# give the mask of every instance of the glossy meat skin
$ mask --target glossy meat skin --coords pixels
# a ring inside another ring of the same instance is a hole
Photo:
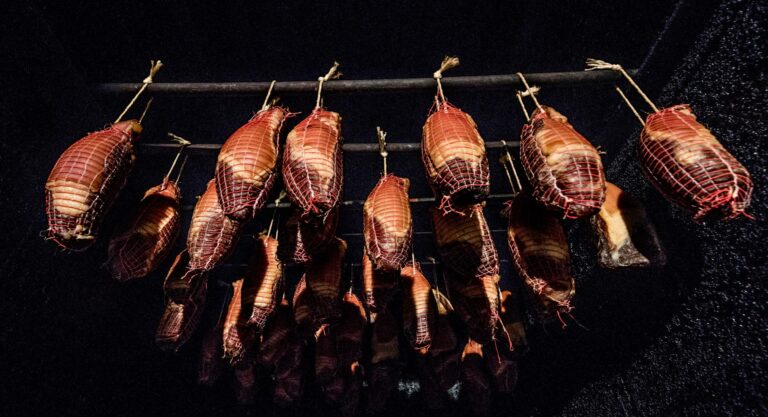
[[[250,120],[231,135],[223,145],[218,155],[215,176],[218,199],[224,213],[233,219],[240,221],[250,220],[263,208],[278,175],[279,165],[279,138],[282,125],[289,114],[287,110],[280,107],[272,106],[255,114]]]
[[[324,222],[319,224],[311,223],[306,223],[301,220],[301,210],[292,209],[290,216],[285,220],[281,226],[278,238],[279,242],[277,256],[285,265],[302,265],[311,261],[312,257],[323,252],[334,237],[338,221],[338,208],[334,208],[328,214]]]
[[[423,128],[422,141],[422,158],[430,185],[441,200],[440,206],[444,211],[461,210],[463,206],[484,201],[489,193],[489,170],[484,142],[472,117],[447,102],[442,102],[428,118]]]
[[[256,336],[255,329],[249,326],[247,322],[253,303],[254,293],[247,294],[243,291],[244,283],[244,279],[242,278],[232,282],[233,292],[224,324],[223,333],[223,338],[224,356],[229,359],[232,364],[239,364],[247,357],[246,353],[252,349]]]
[[[363,254],[362,264],[362,279],[364,295],[364,303],[369,315],[369,321],[374,324],[378,314],[386,308],[389,302],[396,291],[399,277],[399,271],[393,272],[375,271],[369,255]]]
[[[362,304],[358,298],[354,293],[346,292],[342,298],[341,310],[342,314],[341,320],[337,327],[337,351],[341,366],[346,372],[352,372],[353,368],[359,367],[358,363],[362,357],[363,334],[366,323],[366,316]]]
[[[543,106],[544,111],[537,108],[533,113],[531,119],[523,128],[521,136],[520,155],[522,165],[533,188],[532,196],[546,208],[566,218],[576,219],[585,217],[598,212],[605,198],[605,176],[601,159],[596,149],[580,134],[572,127],[567,118],[550,107]]]
[[[119,281],[126,281],[146,276],[155,269],[167,256],[178,236],[180,227],[180,190],[174,182],[165,177],[163,183],[148,190],[131,220],[118,229],[120,231],[111,238],[108,251],[108,262],[113,278]]]
[[[259,365],[265,368],[270,369],[274,368],[276,363],[285,353],[285,344],[289,342],[289,338],[294,337],[293,330],[294,323],[293,318],[293,313],[287,300],[283,299],[277,307],[274,312],[263,331],[261,341],[256,358]]]
[[[230,255],[238,240],[242,229],[243,223],[232,220],[223,213],[216,194],[215,180],[210,180],[206,189],[195,206],[187,239],[187,247],[190,257],[190,269],[211,270],[220,264]]]
[[[507,203],[506,214],[509,220],[507,238],[512,260],[516,270],[536,299],[543,312],[557,314],[569,312],[572,308],[571,301],[575,293],[575,283],[570,271],[570,262],[569,247],[559,220],[553,213],[538,208],[532,197],[522,191],[511,203]]]
[[[711,215],[728,219],[742,215],[750,217],[745,211],[750,202],[753,185],[750,173],[722,145],[707,128],[698,122],[689,105],[683,104],[663,109],[648,116],[639,140],[639,155],[644,174],[655,187],[671,201],[693,214],[695,220],[701,220]]]
[[[631,195],[613,184],[606,182],[606,199],[600,211],[590,219],[597,238],[598,256],[598,264],[605,268],[644,267],[654,264],[661,265],[665,263],[665,255],[658,236],[641,203]]]
[[[316,257],[306,270],[306,283],[312,298],[313,313],[315,321],[322,324],[334,322],[340,317],[339,305],[341,292],[341,278],[343,262],[347,248],[346,241],[335,237],[324,253]]]
[[[419,265],[408,262],[401,272],[401,285],[403,293],[403,324],[406,335],[412,348],[422,353],[428,352],[432,343],[435,321],[436,307],[430,284],[421,272]]]
[[[472,278],[499,275],[499,264],[498,253],[493,242],[492,236],[484,215],[482,206],[478,204],[468,208],[466,213],[442,213],[439,209],[433,208],[431,210],[436,242],[442,260],[458,280],[468,281]]]
[[[54,166],[45,184],[46,213],[48,222],[47,237],[65,249],[78,251],[87,249],[94,243],[104,216],[115,200],[123,187],[134,164],[134,143],[143,129],[135,119],[114,124],[107,128],[87,135],[68,147],[61,155]]]
[[[399,271],[405,264],[410,252],[412,237],[412,221],[408,193],[410,183],[408,179],[399,177],[389,174],[381,179],[370,193],[364,204],[363,211],[363,232],[365,243],[365,251],[373,263],[374,269],[388,272]]]
[[[446,275],[452,298],[453,306],[460,319],[464,322],[469,336],[479,343],[486,344],[496,339],[500,323],[498,285],[499,275],[475,278],[464,284],[460,284],[448,271]]]
[[[302,210],[302,220],[312,222],[323,221],[331,209],[337,206],[341,195],[343,180],[343,168],[341,126],[341,118],[338,113],[316,108],[312,113],[295,127],[288,135],[284,152],[282,169],[284,185],[290,200]]]
[[[320,325],[315,319],[313,309],[313,302],[312,295],[306,283],[306,274],[301,277],[295,287],[292,304],[293,308],[293,316],[297,333],[304,339],[310,339],[314,336]]]
[[[207,278],[205,274],[197,275],[192,279],[179,286],[174,283],[180,277],[169,274],[164,285],[166,289],[166,305],[156,332],[155,341],[162,350],[178,350],[192,335],[198,324],[203,313],[207,290]],[[176,290],[172,298],[169,293],[169,289],[182,286],[184,290]],[[178,269],[185,270],[183,263]]]
[[[275,309],[278,299],[278,288],[282,281],[283,266],[277,258],[277,241],[273,238],[262,234],[256,241],[254,252],[246,272],[246,287],[244,290],[253,295],[254,299],[248,323],[249,326],[253,326],[257,332],[261,332]]]

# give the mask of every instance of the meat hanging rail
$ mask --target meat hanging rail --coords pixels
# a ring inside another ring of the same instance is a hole
[[[267,92],[271,82],[212,82],[210,83],[154,83],[147,88],[153,95],[260,95]],[[364,92],[388,92],[435,88],[434,78],[410,78],[404,79],[353,80],[329,80],[322,86],[325,92],[359,93]],[[546,85],[565,85],[607,83],[619,81],[622,75],[611,71],[586,72],[582,71],[566,72],[526,73],[525,77],[531,84]],[[512,74],[496,75],[468,76],[447,77],[441,80],[444,86],[453,89],[467,88],[490,89],[501,87],[523,87],[519,76]],[[311,81],[276,81],[273,94],[312,92],[317,90],[317,80]],[[104,83],[96,86],[96,92],[105,94],[134,93],[142,84],[130,83]],[[629,75],[636,75],[638,70],[628,70]]]
[[[269,91],[271,82],[217,82],[207,83],[153,83],[148,88],[154,95],[207,96],[259,95]],[[324,92],[358,93],[365,92],[391,92],[434,88],[434,78],[410,78],[405,79],[351,80],[330,80],[323,84]],[[569,85],[610,83],[621,80],[621,74],[610,71],[587,72],[583,71],[564,72],[526,73],[525,77],[529,83],[541,85]],[[468,76],[447,77],[441,80],[444,86],[456,89],[464,88],[489,89],[504,87],[524,87],[521,78],[515,74]],[[317,90],[317,81],[277,81],[273,87],[273,94],[312,92]],[[96,86],[96,92],[103,94],[125,94],[134,92],[142,84],[130,83],[103,83]],[[360,143],[364,141],[352,141],[343,145],[343,152],[379,152],[379,143]],[[388,152],[421,152],[421,142],[401,142],[393,141],[387,144]],[[163,143],[141,143],[137,146],[144,152],[154,154],[176,150],[176,145]],[[186,151],[214,155],[218,153],[222,145],[218,143],[204,143],[189,145]],[[487,149],[503,149],[502,141],[489,141],[485,143]],[[410,203],[425,203],[435,201],[432,197],[410,198]],[[362,200],[341,201],[341,206],[353,206],[362,205]],[[490,200],[511,198],[511,194],[489,195]],[[275,204],[271,202],[266,208],[289,207],[288,203]],[[519,147],[520,141],[506,141],[508,147]],[[637,69],[626,70],[631,75],[637,75]],[[183,210],[189,210],[192,206],[184,206]]]

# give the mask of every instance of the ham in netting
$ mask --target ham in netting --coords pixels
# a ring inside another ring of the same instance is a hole
[[[335,237],[324,252],[313,259],[312,263],[306,268],[306,284],[311,295],[314,319],[317,323],[325,324],[337,321],[341,314],[340,308],[341,284],[342,267],[348,244],[342,239]]]
[[[207,188],[195,206],[187,239],[187,249],[190,257],[189,268],[208,271],[216,267],[232,252],[239,237],[243,223],[231,219],[223,213],[216,194],[215,179],[208,182]]]
[[[253,118],[230,136],[221,148],[216,165],[216,186],[218,198],[224,214],[238,221],[247,221],[254,217],[265,205],[273,185],[278,175],[279,136],[282,125],[289,113],[281,107],[272,106],[258,112]]]
[[[750,202],[753,185],[750,174],[744,166],[733,157],[712,134],[708,129],[698,122],[689,105],[676,105],[650,114],[642,131],[639,144],[641,165],[646,176],[656,188],[670,200],[693,214],[695,220],[700,220],[711,214],[716,214],[727,219],[743,215],[750,217],[745,211]]]
[[[135,119],[116,123],[103,130],[92,133],[80,139],[64,151],[55,164],[46,182],[45,189],[48,226],[47,233],[48,237],[62,247],[71,250],[85,250],[95,241],[103,218],[125,184],[129,173],[134,164],[134,143],[143,128]]]
[[[166,301],[165,308],[156,332],[155,340],[157,345],[164,350],[177,350],[189,339],[199,323],[202,314],[207,292],[207,272],[189,268],[190,259],[186,249],[177,256],[164,282],[164,289]]]
[[[365,202],[363,209],[363,232],[365,240],[365,251],[370,258],[375,269],[389,272],[398,271],[405,265],[410,252],[412,236],[412,223],[408,192],[410,181],[390,174],[382,178],[371,192]]]
[[[513,265],[536,299],[543,312],[557,314],[569,312],[572,308],[571,301],[575,293],[575,283],[571,274],[569,247],[560,221],[553,213],[539,208],[531,196],[521,191],[505,210],[509,222],[507,232],[507,238]]]
[[[430,283],[423,275],[418,263],[408,262],[401,272],[401,285],[403,293],[403,324],[405,332],[411,347],[423,354],[428,352],[432,343],[435,323],[436,306]]]
[[[460,213],[454,212],[444,213],[435,208],[431,209],[434,230],[438,249],[442,260],[455,278],[463,282],[476,278],[499,276],[499,258],[487,223],[483,213],[483,205],[477,204],[468,208],[466,213]]]
[[[580,134],[572,127],[567,118],[550,107],[543,106],[534,111],[530,120],[523,128],[521,136],[520,153],[521,162],[533,189],[532,196],[547,209],[554,211],[567,218],[583,218],[599,211],[605,198],[605,177],[602,162],[597,150]]]
[[[314,223],[306,223],[301,220],[301,210],[292,209],[290,216],[281,224],[278,243],[277,255],[281,262],[288,265],[305,264],[312,260],[313,256],[322,253],[334,237],[338,221],[338,208],[334,208],[328,215],[324,222],[318,224]]]
[[[306,221],[324,220],[331,209],[337,206],[341,195],[343,179],[343,169],[341,127],[341,118],[338,113],[316,108],[310,115],[296,126],[288,135],[284,153],[282,170],[285,189],[292,202],[302,210],[302,218]]]
[[[441,197],[440,207],[445,211],[450,211],[466,205],[483,201],[489,193],[489,169],[484,142],[472,117],[447,102],[442,102],[428,118],[423,128],[422,144],[422,157],[429,182],[437,195]]]
[[[145,194],[136,213],[131,220],[120,228],[118,232],[111,238],[108,251],[108,262],[113,278],[123,281],[144,277],[151,272],[165,259],[177,238],[180,227],[180,190],[176,183],[166,177],[163,183],[148,190]]]

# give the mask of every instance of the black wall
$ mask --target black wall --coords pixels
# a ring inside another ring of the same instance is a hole
[[[193,386],[194,341],[177,355],[165,355],[153,345],[153,335],[162,306],[161,271],[138,283],[118,285],[104,271],[105,241],[116,220],[127,215],[144,190],[159,181],[171,155],[144,154],[104,228],[101,242],[84,254],[63,253],[39,236],[46,226],[43,211],[43,183],[58,156],[73,140],[113,119],[129,97],[94,95],[93,84],[110,81],[134,82],[144,78],[149,59],[161,58],[166,64],[157,81],[315,80],[336,58],[348,79],[430,76],[444,54],[459,54],[463,64],[445,76],[580,70],[586,57],[596,57],[642,70],[638,79],[660,106],[690,102],[699,117],[750,170],[756,182],[751,211],[757,219],[696,225],[645,183],[633,156],[638,124],[608,86],[548,87],[539,97],[566,114],[583,134],[607,150],[608,178],[641,198],[661,233],[670,260],[664,269],[607,272],[596,268],[588,224],[568,224],[577,282],[576,317],[588,330],[573,325],[564,330],[529,320],[530,353],[523,361],[516,396],[496,399],[493,415],[768,415],[766,364],[766,301],[765,196],[766,73],[768,7],[761,1],[684,1],[674,2],[528,1],[457,5],[437,2],[428,5],[350,2],[333,5],[316,2],[284,3],[125,2],[4,4],[0,59],[0,196],[3,230],[0,239],[5,256],[0,263],[0,415],[226,415],[240,412],[225,383],[209,391]],[[157,100],[146,124],[145,142],[160,142],[169,130],[200,143],[221,143],[260,106],[261,97],[164,97]],[[326,95],[325,104],[343,115],[346,142],[373,142],[376,124],[387,130],[392,141],[417,141],[431,101],[431,90],[389,94]],[[474,116],[485,139],[516,138],[523,120],[509,89],[501,91],[445,91],[450,100]],[[376,155],[347,155],[345,199],[363,199],[376,181]],[[212,174],[214,159],[210,154],[191,157],[183,183],[185,204],[192,204]],[[429,195],[417,155],[393,154],[389,169],[412,179],[412,196]],[[399,396],[390,415],[420,414],[419,397]],[[282,99],[293,111],[308,112],[314,99],[311,95],[288,95]],[[360,231],[360,209],[347,212],[340,232]],[[416,239],[416,254],[420,258],[435,254],[429,237]],[[503,174],[494,163],[492,192],[508,192]],[[498,203],[490,203],[486,212],[493,227],[503,228]],[[430,230],[424,207],[418,207],[416,231]],[[518,288],[517,278],[504,263],[504,286]],[[360,258],[360,239],[351,237],[351,260]],[[223,268],[216,278],[233,279],[238,270]],[[234,263],[246,258],[249,242],[245,239]],[[503,259],[509,258],[501,234],[496,241]]]

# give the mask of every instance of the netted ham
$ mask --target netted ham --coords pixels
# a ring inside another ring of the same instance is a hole
[[[410,345],[414,349],[426,354],[430,348],[433,338],[435,321],[436,307],[430,284],[422,273],[418,263],[408,262],[401,272],[401,285],[403,293],[403,326]]]
[[[302,363],[304,344],[298,337],[290,337],[287,344],[283,346],[285,352],[277,362],[275,369],[275,387],[273,401],[276,407],[283,410],[294,406],[302,397],[304,385]]]
[[[104,216],[115,200],[126,182],[128,175],[134,164],[134,143],[143,129],[135,119],[116,123],[103,130],[92,133],[80,139],[65,150],[54,165],[45,185],[46,209],[48,223],[47,236],[63,248],[79,251],[86,249],[94,243]]]
[[[659,238],[642,205],[638,200],[612,183],[606,182],[606,199],[599,213],[590,219],[597,236],[598,256],[598,264],[604,268],[641,267],[665,263],[665,256]]]
[[[144,277],[154,270],[166,258],[178,235],[180,226],[180,191],[175,182],[165,178],[162,184],[151,188],[145,193],[138,210],[130,221],[123,225],[110,241],[108,252],[108,262],[113,278],[123,281]]]
[[[371,192],[365,202],[363,209],[363,233],[365,240],[365,250],[373,263],[375,269],[389,272],[398,271],[404,266],[410,252],[412,236],[412,223],[408,192],[410,181],[390,174],[382,178]]]
[[[499,275],[499,264],[498,253],[493,242],[490,230],[485,219],[482,206],[478,204],[468,208],[466,213],[458,213],[454,212],[444,213],[435,208],[431,209],[433,223],[438,250],[444,263],[457,279],[465,281],[475,278]]]
[[[184,251],[178,255],[165,280],[164,287],[166,298],[165,308],[156,332],[155,340],[157,345],[164,350],[178,350],[189,338],[199,323],[202,314],[207,292],[207,277],[204,271],[196,270],[190,270],[188,266],[189,258],[187,252]]]
[[[223,145],[218,156],[215,175],[217,195],[224,214],[238,221],[247,221],[254,217],[264,206],[278,175],[279,139],[280,130],[288,114],[287,110],[276,106],[271,106],[260,111],[247,123],[234,132]]]
[[[472,117],[447,102],[442,101],[428,118],[423,128],[422,144],[422,157],[429,182],[437,195],[441,197],[440,208],[447,212],[456,209],[461,210],[462,206],[483,201],[489,193],[489,169],[484,142]]]
[[[376,320],[378,314],[386,308],[393,295],[397,288],[399,272],[387,272],[375,270],[369,256],[363,253],[362,266],[362,277],[364,296],[364,303],[369,315],[369,321],[373,324]]]
[[[241,232],[243,223],[231,219],[223,213],[216,194],[215,180],[210,180],[206,189],[195,206],[187,239],[187,248],[190,258],[189,269],[210,270],[219,265],[233,250]]]
[[[278,237],[279,242],[277,255],[281,262],[288,265],[305,264],[311,261],[313,256],[323,252],[334,237],[338,221],[338,208],[334,208],[329,212],[325,221],[318,224],[301,222],[301,210],[292,210],[291,215],[283,223]]]
[[[306,275],[303,275],[296,285],[294,291],[292,303],[293,307],[293,315],[297,332],[302,338],[307,339],[314,336],[320,325],[315,321],[312,304],[312,295],[306,284]]]
[[[575,283],[571,273],[569,249],[562,226],[554,213],[539,209],[532,197],[522,191],[505,209],[509,220],[507,238],[515,269],[536,298],[541,309],[547,313],[555,313],[559,317],[561,313],[572,310],[571,301],[575,293]]]
[[[536,200],[546,208],[570,219],[583,218],[599,211],[605,198],[605,177],[602,162],[598,151],[580,134],[572,127],[567,118],[549,106],[542,106],[534,111],[529,122],[523,127],[520,146],[520,159],[532,187],[532,194]]]
[[[346,241],[335,237],[324,253],[315,257],[306,270],[306,283],[312,298],[313,317],[316,322],[323,324],[334,322],[340,317],[339,305],[341,292],[341,281],[343,261],[347,248]]]
[[[317,107],[312,113],[295,127],[288,135],[284,152],[282,169],[284,186],[291,201],[301,209],[303,221],[311,221],[324,220],[330,210],[337,206],[341,194],[343,179],[343,168],[341,126],[341,117],[336,113]]]
[[[366,316],[362,304],[356,295],[350,292],[346,292],[342,298],[341,309],[342,316],[337,328],[337,350],[342,369],[351,374],[356,374],[362,355],[363,334],[366,323]]]
[[[246,357],[246,353],[250,353],[256,338],[256,333],[254,328],[248,326],[248,321],[253,303],[254,294],[243,291],[244,283],[245,279],[242,278],[232,282],[233,292],[224,325],[223,332],[223,338],[224,356],[229,359],[231,363],[236,365],[241,363]]]
[[[277,257],[278,242],[273,238],[262,234],[256,241],[254,252],[246,272],[246,286],[245,291],[253,295],[253,302],[247,324],[259,332],[263,330],[277,303],[278,295],[278,287],[282,281],[282,265]]]
[[[222,373],[224,366],[222,359],[223,355],[223,344],[222,337],[224,324],[230,298],[227,296],[222,299],[220,308],[217,312],[218,314],[215,321],[212,326],[208,327],[205,332],[202,340],[198,365],[197,383],[202,385],[209,386],[214,385]]]
[[[446,271],[447,282],[450,288],[453,305],[459,317],[464,323],[470,337],[479,343],[486,344],[495,339],[500,321],[499,312],[498,275],[475,278],[463,284],[453,278],[451,272]]]
[[[443,389],[447,390],[453,387],[458,380],[459,374],[459,344],[457,336],[452,324],[454,311],[453,306],[446,296],[437,290],[433,290],[433,295],[435,299],[437,308],[437,312],[435,325],[435,335],[431,346],[429,352],[430,359],[435,372],[436,380]]]
[[[487,415],[491,400],[491,384],[486,365],[483,352],[482,345],[471,339],[468,339],[461,356],[461,401],[470,413],[476,415]]]
[[[249,360],[243,360],[233,367],[235,397],[238,404],[245,405],[249,405],[254,402],[256,391],[256,373],[254,364],[252,360],[248,359]]]
[[[506,393],[512,393],[516,385],[518,377],[518,367],[517,360],[527,349],[525,332],[519,311],[514,304],[515,300],[512,293],[505,289],[501,294],[501,320],[504,326],[506,336],[509,337],[510,344],[495,341],[492,346],[484,345],[484,355],[489,372],[491,381],[495,392]]]
[[[379,318],[372,326],[370,347],[371,351],[370,371],[366,372],[369,388],[367,406],[369,415],[377,415],[384,410],[393,390],[398,384],[400,377],[402,366],[400,362],[399,342],[398,337],[399,333],[399,326],[394,316],[387,308],[379,313]]]
[[[649,115],[640,137],[640,160],[643,171],[654,186],[670,200],[693,214],[695,220],[701,220],[710,215],[723,217],[728,219],[743,215],[748,216],[745,211],[750,202],[753,185],[750,174],[745,167],[734,158],[711,133],[708,129],[698,122],[689,105],[682,104],[663,109]]]
[[[273,369],[275,365],[285,352],[284,347],[289,342],[289,338],[294,337],[293,328],[294,323],[293,318],[293,313],[287,299],[283,299],[276,308],[272,316],[264,328],[256,357],[257,363],[262,367],[268,369]]]

